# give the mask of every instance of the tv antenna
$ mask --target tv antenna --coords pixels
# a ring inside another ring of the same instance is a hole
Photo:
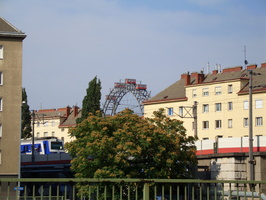
[[[244,60],[245,68],[247,66],[248,62],[246,58],[246,46],[244,46]]]

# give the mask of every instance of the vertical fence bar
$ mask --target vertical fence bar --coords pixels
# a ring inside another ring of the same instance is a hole
[[[52,192],[51,186],[52,187],[50,183],[49,185],[49,200],[51,200]]]
[[[10,194],[10,182],[8,182],[7,193],[7,200],[9,200]]]
[[[136,187],[135,191],[136,189],[135,196],[135,200],[138,200],[138,185],[136,183]]]
[[[210,200],[210,185],[208,183],[207,188],[207,200]]]
[[[65,183],[64,188],[64,199],[69,199],[67,198],[68,192],[67,194],[68,190],[68,187]]]
[[[41,200],[43,200],[44,191],[43,187],[43,183],[41,186]]]
[[[122,200],[122,186],[120,184],[120,200]]]
[[[112,189],[112,200],[115,200],[115,186],[113,184]]]
[[[128,200],[130,200],[130,185],[128,185]]]
[[[75,193],[76,195],[76,191],[75,187],[76,189],[75,184],[73,184],[72,187],[72,200],[75,200],[75,195],[76,197]]]
[[[99,185],[97,185],[97,193],[96,191],[97,195],[97,200],[99,200]]]
[[[184,188],[184,200],[187,200],[187,185],[185,185]]]
[[[202,200],[202,185],[204,184],[200,183],[200,200]]]
[[[162,188],[162,199],[164,199],[164,186],[163,184],[161,190]]]
[[[107,198],[107,186],[105,184],[104,189],[104,199],[106,200]]]
[[[172,200],[172,186],[170,186],[170,200]]]
[[[178,184],[177,189],[177,200],[180,200],[180,186]]]
[[[193,183],[192,188],[192,200],[194,200],[195,199],[194,195],[195,189],[195,185]]]
[[[149,200],[149,183],[144,183],[143,190],[143,200]]]
[[[156,200],[157,198],[157,186],[155,184],[154,189],[154,199]]]
[[[32,187],[32,194],[34,200],[35,198],[35,183]]]
[[[60,191],[59,188],[60,190],[59,186],[61,185],[57,184],[56,187],[56,199],[59,200],[60,192]]]

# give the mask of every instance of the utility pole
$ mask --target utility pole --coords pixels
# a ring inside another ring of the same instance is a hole
[[[254,167],[255,161],[254,163],[253,148],[253,119],[252,121],[253,116],[252,109],[253,109],[252,104],[252,86],[253,88],[252,81],[252,77],[253,73],[251,69],[249,72],[249,157],[250,175],[250,181],[254,181]]]
[[[32,153],[32,159],[31,160],[33,165],[35,161],[35,148],[34,141],[35,143],[34,138],[35,137],[34,132],[35,118],[35,112],[36,111],[32,110],[32,149],[31,147]]]

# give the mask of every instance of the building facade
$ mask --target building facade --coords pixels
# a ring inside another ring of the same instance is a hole
[[[22,92],[22,47],[23,41],[26,36],[25,34],[16,28],[4,19],[0,17],[0,177],[13,177],[15,178],[19,176],[20,166],[20,152],[21,124],[21,114]]]
[[[52,109],[44,109],[36,111],[34,111],[34,137],[36,138],[49,137],[58,137],[56,138],[61,139],[65,142],[69,142],[73,140],[75,138],[71,138],[68,133],[69,129],[69,128],[77,126],[76,125],[76,119],[80,117],[81,115],[80,109],[76,106],[72,108],[68,106],[64,108]]]
[[[187,130],[187,135],[197,135],[200,140],[214,139],[224,137],[228,138],[233,137],[244,137],[249,135],[249,105],[249,93],[250,73],[252,73],[252,104],[253,136],[259,136],[266,135],[265,129],[266,125],[265,117],[266,109],[266,63],[263,63],[259,66],[255,65],[248,65],[245,69],[241,66],[226,68],[221,71],[215,70],[208,74],[198,73],[182,74],[179,80],[144,103],[144,117],[152,117],[152,113],[160,108],[164,108],[167,115],[171,118],[179,119],[184,122],[184,126]]]

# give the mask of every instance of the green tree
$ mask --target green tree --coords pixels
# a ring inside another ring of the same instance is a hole
[[[102,108],[100,108],[101,92],[101,83],[99,79],[98,80],[96,75],[95,77],[91,82],[90,80],[89,85],[86,91],[87,93],[83,100],[82,105],[81,117],[76,120],[77,124],[81,122],[88,117],[89,112],[90,113],[94,114]]]
[[[32,136],[31,131],[32,131],[31,124],[31,113],[29,109],[29,105],[28,105],[26,89],[24,88],[22,88],[22,98],[21,115],[21,138],[30,138]]]
[[[163,109],[154,112],[154,118],[143,118],[133,113],[132,110],[126,109],[114,116],[102,117],[100,113],[95,115],[89,114],[88,118],[74,128],[70,130],[70,135],[77,139],[65,145],[67,149],[73,158],[71,169],[74,171],[77,178],[189,178],[192,174],[189,169],[196,165],[197,161],[196,156],[196,149],[194,144],[195,138],[186,136],[186,131],[181,121],[175,119],[171,119],[166,116]]]

